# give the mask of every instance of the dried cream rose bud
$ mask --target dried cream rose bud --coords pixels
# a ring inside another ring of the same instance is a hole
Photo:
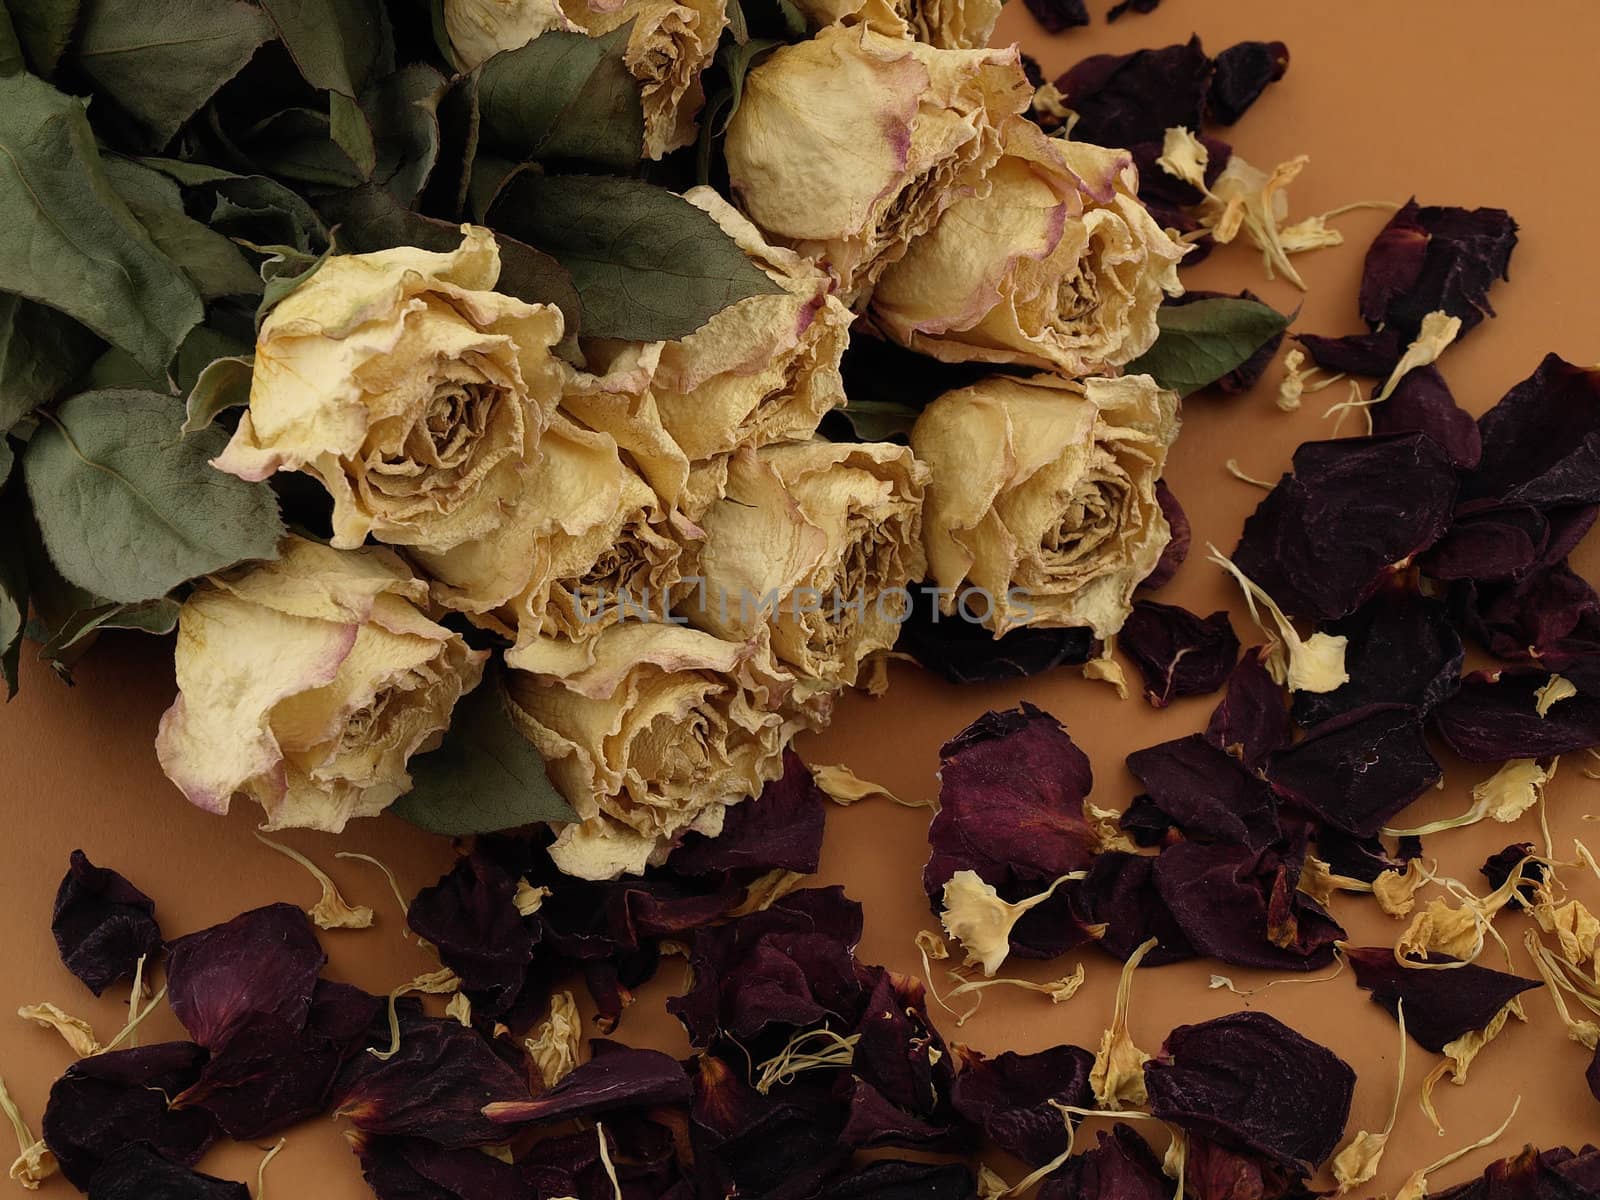
[[[1001,0],[796,0],[796,6],[813,27],[862,23],[890,37],[909,37],[939,48],[962,49],[982,48],[988,45],[1001,11]]]
[[[923,490],[929,474],[905,447],[879,443],[838,443],[816,440],[741,451],[731,463],[726,496],[703,517],[705,533],[696,568],[704,587],[679,607],[692,622],[727,638],[745,639],[767,624],[775,655],[800,677],[802,690],[855,685],[862,662],[872,653],[892,647],[910,604],[907,586],[922,579],[927,567],[921,540]]]
[[[486,653],[470,650],[460,636],[428,619],[418,606],[427,599],[427,585],[414,579],[398,556],[379,547],[345,552],[292,536],[283,542],[281,559],[215,576],[203,583],[182,606],[175,657],[179,696],[162,719],[156,747],[163,770],[193,804],[225,814],[235,793],[244,793],[267,809],[267,828],[305,827],[338,833],[349,819],[379,813],[412,785],[406,767],[410,756],[437,746],[458,699],[479,683]]]
[[[872,315],[883,332],[906,346],[943,360],[1011,363],[1056,370],[1075,378],[1129,363],[1153,346],[1158,332],[1156,314],[1164,296],[1182,294],[1176,268],[1186,249],[1157,224],[1137,199],[1138,173],[1127,153],[1048,137],[1033,122],[1017,117],[1004,126],[1005,153],[988,174],[989,194],[957,199],[930,232],[913,242],[905,256],[886,270],[873,295]]]
[[[883,35],[863,25],[826,27],[811,40],[778,49],[746,77],[741,104],[726,134],[726,154],[733,193],[743,209],[766,234],[816,259],[840,281],[843,300],[859,307],[881,273],[958,198],[987,191],[984,175],[1000,156],[1000,122],[1028,106],[1032,91],[1021,68],[1017,50],[946,50]]]
[[[598,637],[593,666],[556,684],[523,672],[509,673],[512,720],[543,755],[550,778],[581,818],[563,829],[551,850],[560,869],[581,878],[603,879],[640,871],[665,854],[680,835],[691,829],[715,836],[727,808],[759,793],[764,783],[782,773],[782,752],[799,729],[818,727],[827,718],[828,698],[821,695],[803,706],[793,698],[794,679],[779,669],[761,638],[737,644],[682,625],[623,621]]]
[[[922,526],[933,580],[947,590],[940,602],[946,614],[981,615],[996,636],[1021,626],[1088,627],[1100,638],[1115,635],[1130,611],[1133,590],[1155,567],[1171,536],[1154,491],[1179,426],[1177,397],[1143,375],[1070,381],[1044,374],[1026,379],[997,376],[941,396],[921,414],[910,436],[912,449],[931,471]]]
[[[531,304],[491,291],[499,275],[499,249],[487,229],[464,226],[461,248],[448,254],[405,248],[328,259],[313,276],[272,310],[258,334],[249,408],[215,467],[249,480],[260,480],[277,471],[302,470],[318,478],[333,497],[333,545],[352,549],[371,536],[382,542],[439,551],[497,534],[515,515],[528,479],[537,468],[539,440],[559,397],[561,365],[550,352],[562,335],[562,314],[552,306]]]
[[[722,30],[727,26],[726,0],[445,0],[445,26],[460,65],[469,70],[498,52],[520,48],[549,30],[567,30],[599,38],[632,21],[623,60],[630,74],[640,83],[645,123],[643,153],[652,160],[695,142],[696,118],[705,99],[700,75],[712,62]]]

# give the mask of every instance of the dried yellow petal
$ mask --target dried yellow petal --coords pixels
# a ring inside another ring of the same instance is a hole
[[[52,1003],[45,1002],[21,1007],[17,1010],[18,1016],[56,1031],[79,1058],[89,1057],[99,1053],[101,1048],[92,1027],[82,1019],[69,1015]]]
[[[1104,1032],[1090,1075],[1091,1086],[1097,1102],[1103,1109],[1113,1110],[1128,1106],[1142,1106],[1148,1100],[1142,1069],[1151,1056],[1141,1050],[1132,1040],[1128,1030],[1128,1023],[1133,975],[1146,955],[1159,943],[1153,937],[1137,948],[1124,965],[1120,978],[1111,1023]]]
[[[1116,639],[1114,634],[1105,639],[1101,655],[1085,663],[1082,668],[1082,674],[1086,679],[1108,683],[1113,687],[1122,701],[1130,698],[1130,691],[1125,672],[1115,657]]]
[[[983,881],[974,870],[964,869],[955,873],[943,888],[941,922],[947,934],[960,941],[966,953],[966,965],[980,965],[985,976],[992,977],[1009,952],[1009,935],[1016,922],[1028,911],[1047,900],[1062,883],[1081,874],[1064,876],[1054,882],[1045,891],[1015,903],[1004,901],[993,886]]]
[[[841,764],[826,764],[811,767],[814,782],[832,801],[842,806],[847,806],[866,799],[883,798],[905,807],[916,808],[937,808],[937,800],[904,800],[883,786],[860,778],[849,768]]]
[[[1303,641],[1291,623],[1273,599],[1212,545],[1208,545],[1210,560],[1231,574],[1243,590],[1246,603],[1252,618],[1276,643],[1267,663],[1278,682],[1287,684],[1290,690],[1316,693],[1331,692],[1349,680],[1344,663],[1348,638],[1318,632]],[[1268,611],[1274,624],[1270,627],[1262,620],[1257,608],[1258,600]]]
[[[1402,870],[1388,870],[1381,873],[1372,883],[1371,889],[1382,911],[1391,917],[1402,918],[1411,913],[1415,905],[1415,893],[1429,880],[1420,859],[1411,859]]]
[[[1209,161],[1209,153],[1205,145],[1191,131],[1183,127],[1174,127],[1165,130],[1162,155],[1155,161],[1161,169],[1202,192],[1206,190],[1205,174]]]
[[[549,1014],[525,1040],[524,1045],[546,1088],[554,1087],[578,1065],[581,1047],[582,1024],[573,993],[563,990],[552,995]]]
[[[0,1110],[10,1122],[19,1146],[19,1153],[10,1168],[9,1176],[27,1190],[37,1190],[41,1182],[57,1173],[58,1165],[54,1155],[42,1139],[36,1139],[8,1091],[2,1078],[0,1078]]]
[[[288,846],[255,833],[258,841],[304,867],[320,885],[322,893],[317,903],[306,910],[318,927],[324,929],[362,929],[371,927],[374,921],[374,911],[368,906],[352,906],[345,901],[331,878],[306,857]]]
[[[535,887],[525,879],[519,879],[513,898],[519,914],[525,917],[530,916],[538,912],[543,902],[551,893],[551,889],[543,886]]]
[[[1558,674],[1552,674],[1547,683],[1536,691],[1536,711],[1541,718],[1545,717],[1554,705],[1577,694],[1577,688],[1571,681]]]

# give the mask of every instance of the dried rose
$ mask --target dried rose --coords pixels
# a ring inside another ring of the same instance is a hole
[[[998,128],[1006,115],[1022,111],[1032,96],[1015,50],[942,50],[882,35],[864,25],[827,27],[811,40],[778,49],[746,77],[741,105],[728,129],[726,152],[732,189],[738,203],[766,233],[817,259],[840,282],[843,299],[853,304],[862,299],[884,270],[960,196],[986,188],[983,177],[1002,152]]]
[[[712,62],[720,35],[728,23],[725,0],[465,0],[445,0],[443,7],[445,29],[462,68],[473,68],[500,51],[514,50],[555,29],[599,38],[631,22],[623,64],[641,87],[645,127],[643,154],[653,160],[693,143],[704,96],[701,74]]]
[[[678,624],[621,622],[596,639],[593,665],[553,687],[521,671],[511,674],[512,719],[543,755],[552,780],[581,818],[563,829],[550,853],[565,872],[591,879],[611,878],[623,872],[640,873],[651,858],[669,850],[674,840],[690,829],[715,835],[728,807],[760,793],[765,782],[782,773],[782,753],[795,732],[822,719],[830,697],[821,693],[803,706],[793,703],[795,679],[778,668],[763,640],[735,644]]]
[[[679,610],[694,624],[733,641],[750,639],[764,623],[770,629],[773,653],[800,677],[802,690],[855,684],[864,659],[893,645],[910,601],[908,585],[922,578],[927,566],[922,541],[922,498],[928,472],[906,448],[885,443],[837,443],[813,439],[740,452],[730,464],[726,495],[701,518],[705,534],[694,568],[704,591],[686,600]]]
[[[546,525],[521,525],[492,540],[464,544],[441,554],[414,550],[411,555],[433,581],[433,597],[443,606],[465,612],[476,623],[516,640],[505,661],[516,668],[559,679],[593,665],[596,640],[608,628],[623,620],[662,619],[681,593],[683,544],[700,531],[666,506],[647,482],[623,461],[611,436],[582,428],[558,414],[540,442],[543,461],[523,497],[534,511],[556,514]]]
[[[910,438],[914,452],[931,468],[923,525],[932,577],[945,590],[940,603],[947,616],[959,605],[998,635],[1024,625],[1086,626],[1102,637],[1116,633],[1131,610],[1132,592],[1156,567],[1171,535],[1154,490],[1178,428],[1177,397],[1143,375],[1069,382],[1050,375],[1025,379],[996,377],[940,397],[920,416]],[[982,588],[982,605],[961,593]]]
[[[1126,153],[1046,136],[1036,125],[1017,116],[1002,125],[1003,155],[987,174],[985,193],[961,197],[883,274],[873,294],[872,313],[877,325],[901,344],[938,358],[1016,364],[1051,369],[1076,378],[1127,364],[1150,348],[1157,336],[1156,312],[1164,296],[1182,293],[1176,268],[1185,251],[1151,217],[1137,199],[1138,173]]]
[[[947,49],[981,49],[987,47],[1001,11],[1001,0],[797,0],[795,6],[813,27],[864,24],[889,37],[910,38],[935,47]]]
[[[333,497],[334,545],[357,547],[367,538],[437,551],[497,535],[519,520],[533,519],[521,502],[525,484],[539,460],[538,443],[558,397],[560,373],[550,349],[563,335],[559,309],[526,303],[492,291],[500,270],[498,247],[487,229],[464,226],[461,248],[446,254],[405,247],[368,254],[334,256],[271,311],[258,333],[249,409],[216,467],[254,481],[283,470],[304,471],[316,477]]]
[[[212,812],[225,813],[234,794],[242,791],[267,809],[267,828],[305,827],[337,832],[353,817],[376,815],[410,787],[407,760],[438,743],[457,699],[479,683],[486,653],[470,650],[460,636],[426,618],[418,607],[427,591],[392,553],[379,549],[341,552],[300,538],[285,540],[280,560],[211,577],[182,606],[175,658],[180,695],[162,719],[156,747],[163,769],[191,802]]]

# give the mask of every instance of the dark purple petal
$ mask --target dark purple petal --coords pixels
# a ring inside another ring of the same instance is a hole
[[[1185,1186],[1190,1200],[1314,1200],[1318,1194],[1307,1189],[1301,1178],[1260,1157],[1236,1153],[1204,1138],[1191,1135],[1188,1140],[1185,1164]]]
[[[724,1034],[746,1041],[773,1025],[812,1026],[832,1017],[852,1027],[866,997],[853,955],[862,933],[862,908],[836,887],[796,891],[763,910],[720,925],[696,930],[691,945],[692,986],[687,993],[669,999],[666,1007],[684,1023],[693,1046],[705,1047]]]
[[[1504,1007],[1525,991],[1541,986],[1539,982],[1472,964],[1441,971],[1401,967],[1390,947],[1346,948],[1358,986],[1371,992],[1373,1001],[1395,1016],[1403,1003],[1406,1034],[1430,1052],[1442,1053],[1447,1045],[1466,1033],[1483,1030]],[[1457,962],[1448,956],[1434,954],[1421,961],[1433,964]]]
[[[1283,78],[1290,64],[1289,50],[1283,42],[1244,41],[1226,48],[1215,57],[1215,71],[1207,97],[1208,114],[1215,120],[1226,125],[1234,124],[1260,97],[1269,85]]]
[[[1463,480],[1463,499],[1492,499],[1504,504],[1524,504],[1543,508],[1600,503],[1600,371],[1581,368],[1549,353],[1530,377],[1515,386],[1478,421],[1484,450],[1477,470]]]
[[[1115,22],[1130,11],[1139,14],[1148,14],[1155,11],[1162,0],[1121,0],[1107,12],[1106,18],[1107,22]]]
[[[1387,400],[1371,409],[1374,434],[1423,433],[1433,438],[1445,451],[1452,465],[1459,469],[1471,469],[1479,463],[1482,452],[1482,441],[1478,425],[1471,415],[1457,405],[1445,379],[1434,365],[1412,369],[1404,376]]]
[[[1191,526],[1181,505],[1164,480],[1158,480],[1155,490],[1156,499],[1168,524],[1171,536],[1155,568],[1139,586],[1148,591],[1158,590],[1172,580],[1188,556],[1192,538]]]
[[[1020,627],[996,639],[988,629],[958,612],[947,616],[939,611],[937,598],[931,587],[912,586],[912,607],[899,632],[896,649],[909,655],[920,665],[955,684],[990,682],[1027,677],[1065,665],[1081,665],[1091,657],[1095,641],[1089,628]]]
[[[1183,842],[1168,847],[1155,859],[1154,878],[1161,897],[1196,951],[1234,965],[1289,971],[1311,971],[1327,966],[1334,959],[1335,943],[1345,938],[1343,929],[1314,901],[1297,890],[1298,872],[1271,850],[1253,852],[1244,846]]]
[[[1026,8],[1048,33],[1059,34],[1071,28],[1086,26],[1091,22],[1084,0],[1025,0]]]
[[[744,1066],[736,1069],[721,1058],[702,1054],[694,1072],[694,1094],[690,1128],[697,1178],[704,1196],[750,1195],[789,1200],[812,1196],[820,1182],[850,1159],[850,1150],[838,1142],[844,1116],[827,1092],[794,1087],[779,1089],[776,1095],[761,1095],[743,1079]]]
[[[1425,713],[1457,690],[1464,653],[1461,640],[1444,605],[1408,589],[1391,588],[1381,591],[1354,613],[1324,627],[1326,633],[1348,638],[1344,666],[1351,679],[1330,693],[1297,692],[1292,703],[1293,718],[1303,727],[1315,726],[1332,718],[1372,704],[1388,702],[1413,706]]]
[[[449,1148],[485,1145],[504,1139],[505,1130],[482,1114],[485,1105],[528,1099],[528,1088],[522,1077],[498,1057],[482,1037],[454,1020],[402,1014],[399,1052],[386,1062],[365,1051],[353,1058],[336,1087],[337,1115],[349,1118],[362,1133],[423,1138]]]
[[[1164,707],[1174,699],[1216,691],[1228,678],[1239,655],[1239,644],[1226,611],[1220,610],[1203,619],[1181,607],[1142,600],[1136,602],[1119,636],[1119,647],[1131,658],[1145,682],[1145,697],[1153,707]]]
[[[622,1116],[605,1121],[603,1127],[608,1154],[625,1200],[694,1200],[695,1193],[678,1169],[671,1132],[666,1127],[646,1119]],[[538,1197],[576,1197],[580,1200],[610,1200],[617,1193],[599,1153],[599,1138],[593,1129],[576,1133],[541,1139],[517,1163],[524,1178],[533,1185]]]
[[[824,829],[826,798],[803,761],[791,750],[784,755],[782,776],[766,784],[759,796],[727,810],[722,832],[716,839],[690,832],[668,858],[667,869],[685,875],[697,876],[737,870],[763,872],[780,869],[809,874],[817,871]]]
[[[1498,672],[1475,672],[1465,677],[1460,690],[1433,712],[1434,728],[1450,749],[1469,762],[1502,762],[1514,758],[1539,758],[1578,751],[1600,743],[1600,701],[1583,691],[1554,705],[1543,718],[1537,714],[1537,692],[1551,679],[1548,672],[1532,669],[1510,669]]]
[[[1241,765],[1239,761],[1197,733],[1129,754],[1127,764],[1152,801],[1187,837],[1262,848],[1276,841],[1280,835],[1273,788]]]
[[[1087,927],[1104,927],[1095,944],[1112,956],[1124,962],[1151,937],[1158,941],[1142,960],[1141,967],[1155,967],[1195,957],[1195,951],[1156,887],[1154,876],[1156,858],[1109,850],[1098,857],[1085,879],[1074,885],[1071,894],[1078,920]]]
[[[186,1166],[169,1161],[142,1144],[130,1144],[106,1160],[102,1168],[87,1185],[88,1200],[251,1200],[247,1185],[198,1173]]]
[[[973,1148],[973,1140],[964,1126],[953,1126],[947,1121],[917,1115],[901,1108],[871,1084],[858,1077],[849,1076],[839,1079],[838,1100],[847,1106],[848,1117],[839,1136],[843,1144],[855,1148],[895,1147],[960,1152]]]
[[[1397,331],[1391,329],[1373,333],[1332,337],[1299,333],[1295,336],[1315,364],[1326,371],[1386,378],[1398,363],[1405,350],[1405,343]]]
[[[1272,677],[1263,662],[1265,647],[1256,647],[1244,654],[1229,677],[1225,696],[1213,712],[1205,734],[1207,740],[1253,769],[1259,767],[1271,752],[1289,744],[1293,734],[1286,689]]]
[[[1037,1200],[1164,1200],[1172,1194],[1171,1184],[1163,1172],[1160,1161],[1146,1142],[1127,1124],[1117,1123],[1110,1132],[1099,1131],[1096,1148],[1075,1155],[1040,1185]]]
[[[1564,1147],[1541,1152],[1529,1144],[1516,1155],[1491,1163],[1481,1177],[1432,1194],[1434,1200],[1591,1200],[1599,1193],[1594,1183],[1600,1171],[1593,1148],[1586,1146],[1584,1155],[1575,1155]]]
[[[944,885],[957,870],[971,869],[993,886],[1019,881],[1047,884],[1072,871],[1089,867],[1098,842],[1083,813],[1083,802],[1093,784],[1089,761],[1055,718],[1025,702],[1016,709],[984,714],[941,748],[940,810],[928,827],[932,854],[923,874],[924,888],[937,907]]]
[[[280,903],[249,911],[225,923],[177,939],[168,946],[167,976],[169,1004],[193,1040],[213,1051],[219,1051],[240,1028],[260,1017],[273,1017],[285,1027],[298,1030],[305,1025],[318,975],[327,961],[307,913],[292,905]]]
[[[1145,1078],[1153,1115],[1238,1152],[1259,1155],[1292,1172],[1309,1176],[1334,1150],[1343,1136],[1353,1094],[1356,1073],[1338,1056],[1265,1013],[1248,1010],[1172,1030],[1160,1055],[1145,1066]]]
[[[97,996],[115,982],[133,976],[140,956],[154,960],[163,943],[152,900],[117,872],[93,865],[82,850],[74,850],[55,899],[51,927],[63,964]]]
[[[853,1074],[872,1085],[887,1101],[917,1116],[946,1121],[951,1117],[948,1099],[954,1077],[952,1057],[928,1015],[925,987],[921,981],[877,967],[877,979],[855,1031],[859,1036],[850,1067]]]
[[[1297,745],[1274,753],[1268,760],[1266,775],[1278,793],[1326,822],[1359,837],[1373,837],[1399,812],[1439,781],[1442,771],[1428,748],[1419,711],[1404,704],[1372,704],[1327,720],[1313,729]]]
[[[597,1039],[591,1043],[592,1058],[574,1069],[554,1087],[533,1099],[491,1103],[484,1114],[500,1125],[547,1123],[582,1117],[589,1117],[620,1110],[689,1103],[692,1093],[691,1083],[681,1064],[659,1051],[633,1048]]]
[[[1592,505],[1541,510],[1525,505],[1502,505],[1492,501],[1473,501],[1459,506],[1455,522],[1435,546],[1418,561],[1424,573],[1438,580],[1512,581],[1549,567],[1565,559],[1592,526],[1600,509]]]
[[[538,1193],[515,1166],[503,1162],[476,1149],[447,1149],[422,1139],[355,1136],[353,1140],[365,1180],[379,1200],[536,1200]]]
[[[1446,454],[1430,437],[1416,434],[1304,443],[1295,451],[1293,475],[1283,477],[1248,519],[1232,560],[1291,615],[1325,622],[1349,614],[1377,589],[1392,571],[1432,545],[1449,525],[1456,494],[1456,475]]]
[[[142,1144],[165,1158],[188,1167],[197,1162],[219,1134],[214,1119],[202,1110],[171,1110],[166,1097],[176,1095],[195,1082],[206,1058],[205,1050],[189,1042],[175,1042],[106,1053],[77,1061],[53,1086],[42,1122],[42,1136],[57,1158],[63,1175],[81,1190],[87,1189],[103,1164],[123,1148]]]
[[[989,1059],[973,1051],[965,1054],[953,1088],[954,1107],[966,1119],[980,1126],[993,1143],[1032,1167],[1039,1167],[1067,1150],[1067,1132],[1060,1111],[1047,1104],[1050,1100],[1074,1107],[1093,1107],[1089,1078],[1095,1055],[1077,1046],[1062,1045],[1027,1055],[1008,1051]]]
[[[176,1108],[199,1107],[210,1113],[228,1136],[236,1140],[255,1140],[329,1109],[335,1080],[345,1063],[365,1046],[367,1033],[383,1010],[383,1001],[353,986],[318,980],[305,1027],[293,1030],[272,1014],[258,1016],[245,1023],[205,1065],[196,1083],[173,1099]]]
[[[1600,652],[1600,595],[1563,562],[1531,574],[1516,582],[1489,583],[1459,582],[1452,590],[1452,605],[1465,629],[1490,652],[1503,659],[1536,662],[1557,671],[1569,659],[1590,657]]]
[[[438,883],[419,892],[410,905],[407,919],[412,931],[435,947],[442,964],[457,972],[476,1012],[489,1017],[501,1016],[518,996],[534,954],[536,938],[532,927],[520,914],[514,901],[517,880],[488,858],[475,853],[461,857]]]
[[[1537,853],[1532,843],[1512,843],[1489,857],[1479,869],[1489,883],[1492,890],[1497,890],[1503,886],[1521,863]],[[1542,862],[1529,862],[1523,869],[1523,882],[1519,884],[1511,901],[1512,907],[1522,907],[1534,903],[1537,886],[1545,881],[1548,868]]]
[[[1379,837],[1360,838],[1332,826],[1322,826],[1316,831],[1317,853],[1328,865],[1332,873],[1372,883],[1381,873],[1392,870],[1402,870],[1410,859],[1421,856],[1420,839],[1413,837],[1400,839],[1398,852],[1391,856]]]
[[[1126,147],[1145,142],[1161,142],[1167,129],[1179,125],[1195,131],[1201,127],[1204,104],[1212,73],[1212,64],[1196,36],[1186,43],[1124,55],[1096,55],[1082,60],[1055,81],[1067,106],[1080,116],[1073,132],[1075,139],[1109,147]]]
[[[817,1195],[817,1200],[977,1200],[976,1182],[969,1167],[958,1163],[933,1163],[881,1158],[833,1179]]]
[[[1463,334],[1494,313],[1486,297],[1496,279],[1508,278],[1509,259],[1517,242],[1517,224],[1505,210],[1419,207],[1413,199],[1395,214],[1373,242],[1366,255],[1359,300],[1361,316],[1373,328],[1394,329],[1407,338],[1415,335],[1427,313],[1442,310],[1461,319]]]

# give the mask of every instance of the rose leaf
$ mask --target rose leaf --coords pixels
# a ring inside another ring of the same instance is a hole
[[[148,133],[148,146],[158,148],[170,141],[184,123],[245,66],[258,48],[272,37],[272,28],[260,8],[239,0],[145,0],[138,4],[118,3],[114,0],[91,0],[83,5],[83,18],[75,53],[76,62],[97,88],[133,116]]]
[[[490,222],[555,257],[570,272],[582,302],[585,335],[643,341],[680,339],[702,326],[721,310],[751,296],[776,293],[782,289],[755,266],[710,216],[668,190],[636,180],[590,176],[538,176],[523,174],[506,186]]]
[[[318,90],[332,91],[353,100],[366,87],[379,64],[392,55],[392,47],[386,45],[385,32],[389,25],[372,0],[262,0],[261,6],[306,82]]]
[[[164,370],[185,335],[203,316],[202,300],[179,268],[157,248],[108,183],[83,104],[26,74],[0,78],[0,209],[7,217],[0,225],[0,289],[56,308],[86,325],[154,371]]]
[[[1125,368],[1128,374],[1149,374],[1163,387],[1187,396],[1215,382],[1247,362],[1258,349],[1287,328],[1290,318],[1259,302],[1221,296],[1180,306],[1163,306],[1157,314],[1161,332],[1153,348]]]
[[[208,300],[226,296],[253,296],[261,293],[262,279],[232,240],[187,215],[178,185],[160,172],[127,159],[113,158],[104,161],[104,168],[114,190],[148,232],[153,243],[184,271],[202,297]]]
[[[411,761],[412,789],[392,806],[391,812],[430,832],[454,836],[494,832],[542,821],[572,821],[577,815],[549,782],[541,756],[510,722],[497,676],[490,672],[481,684],[458,703],[442,746]]]
[[[179,433],[182,411],[172,398],[135,390],[85,392],[68,400],[40,427],[23,456],[24,475],[49,556],[65,578],[109,601],[131,604],[159,598],[183,582],[247,559],[273,558],[284,528],[271,490],[218,472],[208,464],[225,446],[226,434],[213,428],[184,438]]]
[[[82,362],[91,357],[99,340],[79,323],[57,311],[15,295],[0,295],[0,434],[10,429],[29,411],[52,400],[80,372]]]
[[[82,0],[36,0],[26,5],[10,4],[10,16],[15,36],[27,66],[34,74],[47,78],[52,76],[71,39],[79,18]]]

